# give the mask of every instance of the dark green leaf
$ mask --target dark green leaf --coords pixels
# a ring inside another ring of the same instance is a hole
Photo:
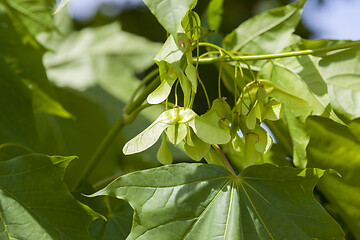
[[[51,0],[3,0],[0,4],[4,6],[7,13],[14,25],[14,30],[22,34],[22,38],[23,42],[30,42],[34,46],[39,46],[35,38],[37,34],[44,31],[48,31],[53,29],[53,23],[51,13],[53,7],[55,2]]]
[[[0,22],[1,20],[0,31],[3,34],[0,39],[0,64],[1,72],[0,81],[1,103],[0,124],[1,138],[0,142],[10,141],[16,142],[39,150],[33,112],[41,112],[48,113],[63,117],[69,117],[71,116],[59,103],[51,85],[49,84],[42,61],[42,57],[44,50],[38,46],[33,45],[23,39],[27,32],[20,32],[15,27],[16,23],[12,22],[6,14],[0,10]]]
[[[325,118],[312,118],[306,121],[306,125],[311,139],[308,148],[308,165],[312,167],[331,168],[339,172],[341,178],[334,176],[327,176],[322,179],[319,185],[319,189],[325,196],[331,208],[336,215],[339,215],[356,239],[360,238],[360,175],[360,157],[359,153],[360,145],[358,141],[352,134],[347,127],[331,121]]]
[[[75,157],[51,157],[33,154],[31,155],[23,156],[0,162],[0,175],[1,215],[0,228],[2,228],[0,239],[25,239],[29,240],[50,239],[90,239],[88,232],[89,224],[98,217],[91,209],[76,201],[67,190],[62,180],[66,167]]]
[[[32,150],[22,145],[15,143],[3,143],[5,144],[0,144],[0,161],[3,161],[11,159],[16,157],[33,153]]]
[[[0,143],[9,142],[15,142],[34,148],[37,146],[37,133],[31,99],[28,91],[10,67],[0,55],[0,70],[1,74],[0,81],[0,123]]]
[[[106,205],[102,207],[103,209],[101,212],[106,219],[100,219],[91,225],[90,230],[90,235],[96,240],[125,240],[130,232],[132,222],[133,210],[126,202],[115,198],[109,197],[103,197],[103,204]]]

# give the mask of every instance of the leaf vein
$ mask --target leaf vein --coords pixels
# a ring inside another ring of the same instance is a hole
[[[266,225],[261,217],[254,204],[250,198],[243,184],[241,182],[241,186],[247,198],[255,212],[267,232],[272,240],[276,240],[274,238],[268,229]]]
[[[182,239],[186,239],[187,236],[192,230],[199,221],[201,218],[205,213],[212,205],[218,197],[222,191],[231,181],[232,180],[229,180],[223,185],[215,196],[206,207],[200,214],[196,219],[184,236]]]

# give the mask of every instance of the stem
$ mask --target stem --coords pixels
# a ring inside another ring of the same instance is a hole
[[[134,98],[135,100],[136,95],[141,89],[144,86],[151,80],[159,73],[159,68],[156,68],[156,69],[152,71],[147,75],[146,76],[140,83],[130,98],[129,103],[133,102]]]
[[[178,99],[177,90],[179,83],[179,81],[177,81],[175,85],[175,89],[174,93],[175,97],[175,106],[178,106]]]
[[[80,172],[77,176],[73,183],[72,187],[73,188],[69,190],[72,191],[76,190],[79,186],[82,180],[88,177],[91,173],[94,168],[106,151],[117,135],[122,129],[125,125],[123,117],[123,115],[122,114],[115,124],[107,134],[96,151],[92,157],[86,164],[84,167],[83,171]]]
[[[193,91],[191,94],[191,98],[190,102],[189,107],[190,108],[192,109],[195,98],[195,94]]]
[[[218,80],[218,92],[219,96],[218,96],[220,100],[222,98],[221,93],[221,81],[222,71],[223,65],[221,62],[220,66]]]
[[[119,132],[121,131],[124,126],[130,124],[142,110],[148,107],[153,106],[147,103],[142,105],[137,108],[126,118],[124,118],[124,113],[122,114],[114,125],[110,130],[102,141],[100,145],[95,152],[92,157],[86,164],[83,171],[79,174],[77,179],[74,182],[73,189],[70,190],[73,191],[78,187],[82,180],[87,178],[92,172],[103,156],[106,152],[109,147],[116,137]]]
[[[213,144],[214,147],[219,151],[226,166],[228,170],[232,175],[237,176],[235,172],[230,163],[221,149],[217,144]]]
[[[243,61],[260,60],[264,60],[278,58],[291,57],[305,55],[310,55],[322,53],[337,50],[355,47],[360,46],[360,42],[353,42],[351,43],[343,44],[335,46],[329,47],[320,48],[312,50],[305,50],[289,52],[272,54],[255,55],[251,56],[233,56],[232,58],[224,56],[216,57],[203,58],[198,60],[200,64],[204,64],[220,62],[226,62]],[[198,61],[195,58],[194,61]]]
[[[220,55],[222,51],[223,52],[227,55],[228,55],[229,59],[232,61],[237,62],[236,57],[234,56],[228,51],[214,44],[205,42],[201,42],[203,43],[199,43],[199,46],[205,46],[217,49],[220,53]],[[222,59],[224,56],[221,55]],[[199,61],[202,59],[197,60]],[[199,63],[201,63],[200,61]]]
[[[125,114],[129,114],[131,113],[145,101],[148,95],[152,92],[159,86],[160,82],[160,77],[158,76],[147,86],[138,98],[134,101],[130,103],[125,107],[123,111]]]
[[[198,75],[197,77],[198,79],[201,86],[202,86],[206,99],[208,105],[208,109],[212,108],[211,107],[211,104],[209,98],[205,87],[200,77]]]
[[[200,59],[212,54],[220,54],[220,52],[218,51],[209,51],[199,56],[199,60]]]
[[[144,103],[144,104],[135,109],[131,114],[125,116],[127,117],[123,119],[124,124],[127,125],[132,123],[140,112],[145,109],[149,107],[154,106],[148,103]]]
[[[73,182],[73,184],[70,188],[70,191],[74,191],[80,186],[81,182],[85,179],[90,175],[105,153],[118,134],[122,129],[126,125],[132,122],[140,111],[145,108],[151,105],[147,104],[142,105],[142,104],[150,93],[158,86],[159,82],[159,76],[150,83],[136,100],[125,106],[122,114],[107,134],[98,147],[92,157],[85,165],[82,172],[78,174]]]
[[[93,189],[96,191],[102,188],[121,176],[122,176],[127,173],[120,173],[122,174],[117,174],[101,180],[92,185]]]
[[[167,101],[168,102],[163,102],[159,104],[164,105],[166,110],[172,108],[174,108],[176,105],[174,103]]]
[[[30,153],[30,154],[35,152],[33,151],[29,148],[20,144],[11,142],[8,143],[0,144],[0,150],[2,150],[6,148],[7,147],[15,147],[20,148]]]

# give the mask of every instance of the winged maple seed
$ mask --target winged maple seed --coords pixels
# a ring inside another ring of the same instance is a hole
[[[165,130],[170,141],[175,145],[184,140],[186,136],[188,136],[186,141],[191,141],[192,130],[200,140],[208,144],[224,144],[230,141],[231,138],[229,132],[219,127],[218,123],[222,117],[217,112],[215,108],[213,108],[207,113],[199,117],[192,109],[180,107],[176,107],[172,109],[164,111],[152,124],[124,145],[123,152],[126,155],[134,154],[145,150],[154,145]]]

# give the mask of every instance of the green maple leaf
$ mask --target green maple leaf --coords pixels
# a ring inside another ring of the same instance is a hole
[[[74,199],[67,189],[62,180],[66,167],[75,157],[52,157],[36,154],[16,157],[5,161],[0,161],[0,239],[25,239],[29,240],[50,239],[90,239],[88,232],[89,224],[99,216],[89,208]]]
[[[127,239],[229,239],[233,240],[240,239],[344,239],[344,234],[339,226],[313,197],[312,191],[319,178],[327,172],[319,169],[309,169],[281,168],[266,164],[247,168],[238,176],[233,176],[222,167],[217,165],[195,164],[177,164],[149,170],[132,173],[119,178],[105,188],[94,194],[93,196],[105,195],[114,196],[128,201],[135,211],[132,230]]]

